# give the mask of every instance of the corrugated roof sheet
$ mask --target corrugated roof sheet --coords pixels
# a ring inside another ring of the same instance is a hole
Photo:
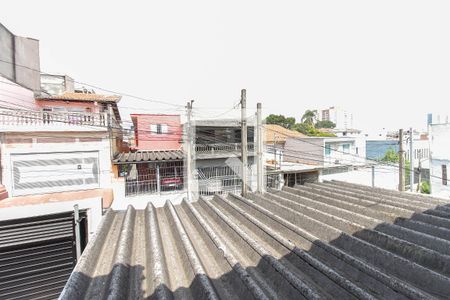
[[[291,188],[285,187],[282,191],[272,190],[264,195],[250,194],[248,198],[232,195],[178,205],[167,204],[159,209],[149,205],[146,210],[108,211],[94,239],[87,247],[61,295],[61,299],[116,298],[195,299],[199,298],[216,299],[267,299],[271,298],[294,299],[405,299],[409,298],[420,299],[448,298],[450,289],[450,201],[338,182],[328,182]]]
[[[160,161],[179,160],[183,159],[183,150],[167,150],[165,151],[139,151],[135,152],[121,153],[115,158],[113,162],[117,164],[124,163],[135,163],[153,161]]]
[[[81,93],[69,92],[65,92],[64,94],[38,98],[37,100],[41,99],[44,100],[53,100],[76,101],[85,101],[108,102],[112,102],[116,103],[120,101],[121,97],[122,96],[114,95],[105,95],[90,93]]]

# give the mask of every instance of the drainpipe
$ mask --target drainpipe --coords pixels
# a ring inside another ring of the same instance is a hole
[[[74,207],[74,214],[75,234],[76,252],[76,256],[77,262],[78,262],[81,255],[81,238],[80,223],[79,208],[78,204],[75,204]]]

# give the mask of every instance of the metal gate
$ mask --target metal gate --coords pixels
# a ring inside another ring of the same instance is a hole
[[[76,263],[74,220],[73,212],[28,218],[0,221],[0,299],[54,299],[58,297],[73,269]],[[85,234],[86,224],[85,212],[83,218],[82,234]]]
[[[17,196],[33,194],[58,192],[65,191],[92,189],[100,187],[100,176],[99,155],[98,151],[88,151],[84,152],[68,152],[11,154],[11,167],[12,195]]]

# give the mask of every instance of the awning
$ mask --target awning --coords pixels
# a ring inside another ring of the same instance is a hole
[[[156,161],[175,161],[183,159],[183,150],[168,150],[166,151],[142,151],[123,153],[118,154],[113,161],[114,164],[135,163],[142,163]]]

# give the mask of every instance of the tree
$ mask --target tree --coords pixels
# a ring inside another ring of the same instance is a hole
[[[420,190],[422,192],[420,193],[429,194],[431,193],[430,185],[428,181],[423,181],[421,184]]]
[[[335,128],[336,126],[336,124],[331,121],[327,120],[322,120],[324,121],[317,121],[315,125],[316,128]]]
[[[332,133],[330,133],[322,132],[316,129],[313,125],[306,123],[297,123],[293,125],[292,130],[295,130],[309,136],[324,137],[335,137],[336,135]]]
[[[384,157],[380,160],[384,162],[399,163],[399,155],[391,146],[385,153]],[[411,163],[409,160],[405,160],[404,169],[403,171],[405,175],[405,185],[409,185],[410,181],[410,169]]]
[[[302,123],[304,123],[312,125],[314,128],[314,124],[317,118],[316,113],[317,115],[317,111],[315,110],[306,110],[301,119]]]
[[[297,123],[292,126],[292,130],[294,130],[302,133],[306,135],[310,135],[313,132],[314,128],[314,127],[309,124],[305,123]]]
[[[295,123],[295,118],[291,117],[286,117],[283,115],[279,115],[271,114],[265,119],[267,125],[268,124],[274,124],[279,125],[285,128],[289,129],[293,128],[292,127]]]
[[[381,161],[394,163],[398,163],[399,161],[399,156],[397,152],[391,147],[389,147],[389,148],[385,153],[384,157],[381,160]]]

